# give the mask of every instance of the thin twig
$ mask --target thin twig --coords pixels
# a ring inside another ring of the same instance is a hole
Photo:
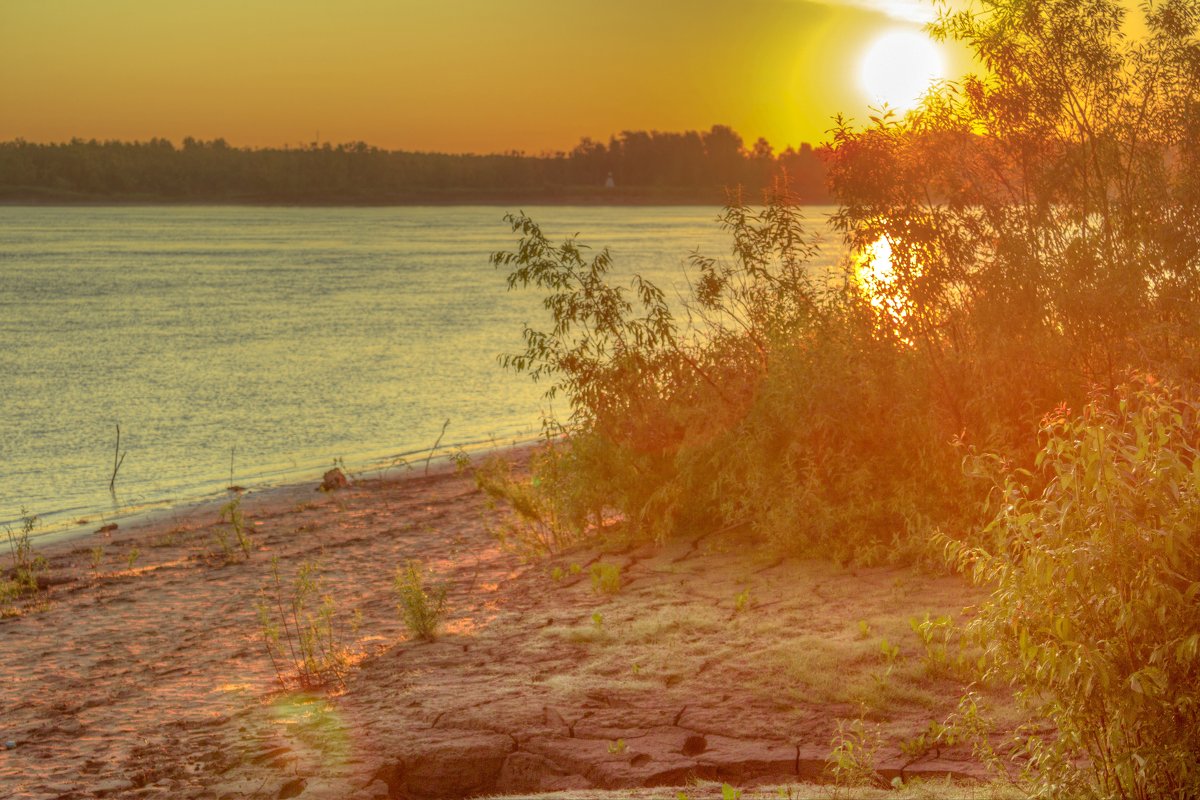
[[[446,419],[443,425],[440,433],[430,450],[425,462],[424,475],[427,476],[430,462],[433,455],[441,441],[447,428],[450,423],[450,419]]]
[[[118,422],[116,425],[116,442],[114,452],[114,465],[112,474],[110,480],[110,492],[115,492],[115,479],[119,469],[123,462],[125,455],[120,453],[120,427]]]

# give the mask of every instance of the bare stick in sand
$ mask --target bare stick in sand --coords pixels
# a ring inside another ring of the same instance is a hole
[[[116,425],[116,441],[114,453],[114,466],[110,481],[110,492],[115,493],[115,479],[126,454],[120,453],[120,427],[118,422]]]
[[[424,473],[427,477],[430,461],[433,455],[441,441],[447,428],[450,423],[450,419],[446,419],[442,427],[441,432],[430,450],[425,462]]]

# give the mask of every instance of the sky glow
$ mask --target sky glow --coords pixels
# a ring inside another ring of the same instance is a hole
[[[864,120],[871,100],[861,88],[859,62],[868,43],[899,24],[916,32],[921,3],[898,0],[744,0],[736,4],[713,0],[570,0],[419,2],[410,0],[65,0],[2,0],[0,9],[0,140],[60,141],[71,139],[223,138],[240,146],[299,146],[318,141],[363,141],[386,148],[450,152],[569,151],[584,135],[603,140],[623,130],[706,130],[714,124],[730,124],[750,142],[762,135],[778,148],[823,140],[837,113]],[[966,55],[951,53],[952,73],[967,68]]]

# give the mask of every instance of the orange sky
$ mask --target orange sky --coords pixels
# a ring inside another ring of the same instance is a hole
[[[868,104],[857,75],[865,50],[883,31],[908,26],[933,6],[918,0],[246,0],[0,0],[0,140],[56,141],[70,139],[224,138],[234,145],[261,146],[362,140],[385,148],[466,152],[569,150],[583,135],[601,139],[625,129],[688,130],[728,123],[750,141],[763,135],[778,147],[820,141],[837,111],[863,119]],[[965,71],[968,61],[959,50],[950,55],[952,73]]]

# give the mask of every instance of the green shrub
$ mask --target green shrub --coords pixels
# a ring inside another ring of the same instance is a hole
[[[409,631],[416,637],[426,641],[433,641],[436,637],[438,628],[444,613],[448,586],[441,584],[431,587],[426,587],[420,563],[409,559],[404,566],[398,569],[394,581],[394,587],[399,600],[398,606],[405,624]]]
[[[1200,795],[1200,627],[1200,403],[1169,386],[1144,378],[1091,401],[1079,416],[1062,409],[1044,418],[1036,471],[998,467],[995,517],[979,547],[946,543],[962,568],[994,590],[971,627],[987,649],[989,677],[1012,682],[1035,727],[1053,722],[1057,735],[1029,734],[1021,741],[1030,758],[1030,775],[1038,795],[1137,798],[1194,797]]]
[[[494,531],[501,544],[529,561],[556,553],[578,542],[589,529],[597,530],[603,526],[603,513],[597,501],[587,496],[581,480],[588,472],[575,468],[577,455],[574,443],[557,440],[549,434],[531,456],[529,476],[514,476],[508,459],[487,458],[473,471],[477,486],[494,501],[504,502],[514,513],[515,518],[504,521]]]
[[[238,493],[220,509],[220,522],[228,524],[243,560],[248,559],[251,553],[253,545],[241,505],[241,497]],[[222,530],[218,535],[219,541],[226,559],[231,561],[236,559],[235,552],[227,537],[228,533]]]
[[[596,592],[604,594],[616,594],[620,592],[621,586],[621,570],[620,565],[600,562],[592,565],[590,572],[592,589]]]
[[[833,748],[826,760],[828,770],[838,788],[859,788],[867,786],[880,785],[882,781],[875,768],[876,754],[880,747],[882,738],[878,726],[868,728],[860,717],[848,725],[846,720],[838,720],[836,732],[832,742]]]
[[[45,558],[34,553],[32,535],[38,523],[38,516],[22,509],[21,526],[17,532],[6,526],[11,562],[11,578],[7,592],[12,598],[24,594],[36,594],[39,590],[38,576],[48,567]]]
[[[833,553],[844,560],[877,561],[913,558],[934,525],[970,517],[969,491],[950,441],[958,431],[930,393],[930,373],[909,345],[880,333],[858,288],[819,281],[808,262],[815,251],[782,182],[760,207],[732,204],[721,219],[734,244],[732,261],[694,255],[695,293],[686,302],[687,324],[679,323],[656,287],[635,277],[631,295],[608,282],[609,256],[604,250],[589,261],[574,238],[555,247],[528,217],[509,218],[522,239],[516,251],[494,254],[493,262],[510,268],[509,286],[542,288],[553,325],[548,331],[526,330],[526,352],[504,358],[505,365],[552,382],[547,394],[566,393],[571,407],[567,441],[556,442],[540,484],[506,492],[520,514],[542,526],[541,542],[568,530],[575,538],[610,511],[643,535],[661,539],[680,531],[742,526],[785,551]]]

